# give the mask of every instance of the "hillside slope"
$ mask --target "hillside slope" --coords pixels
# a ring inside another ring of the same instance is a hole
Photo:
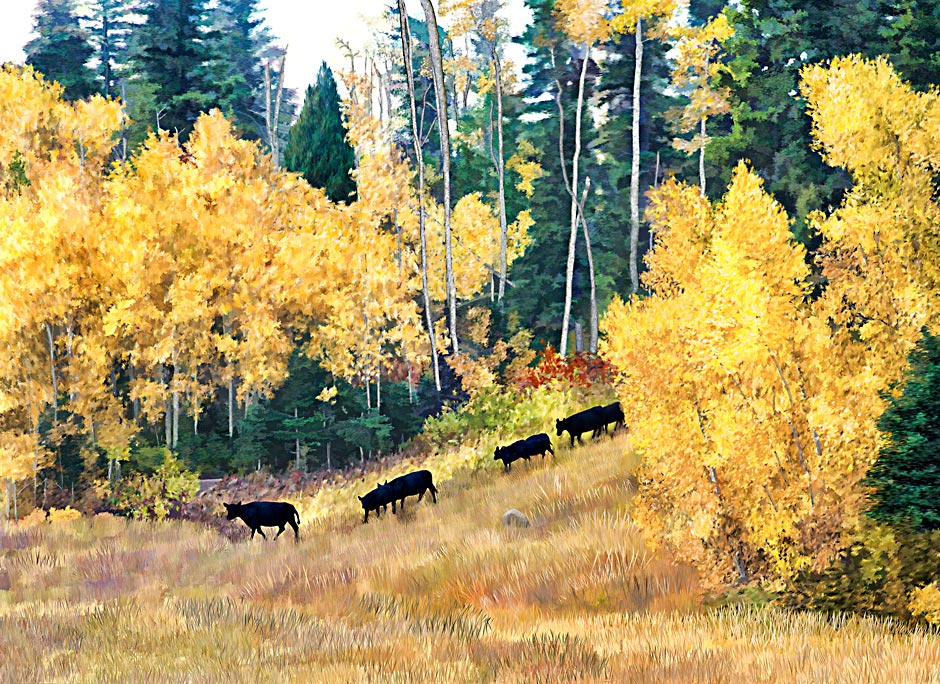
[[[586,682],[861,681],[928,682],[940,668],[940,647],[935,636],[901,631],[891,624],[855,618],[834,620],[773,610],[700,609],[693,572],[647,551],[629,516],[635,458],[624,435],[572,449],[560,447],[556,458],[516,464],[508,475],[493,464],[473,472],[459,471],[439,484],[439,503],[407,501],[405,513],[363,523],[351,508],[301,525],[301,540],[230,542],[215,530],[188,523],[135,523],[103,516],[91,521],[36,528],[0,527],[0,647],[1,681],[182,682]],[[510,506],[522,510],[534,523],[528,528],[504,529],[499,518]],[[374,484],[361,481],[345,493],[352,498]]]

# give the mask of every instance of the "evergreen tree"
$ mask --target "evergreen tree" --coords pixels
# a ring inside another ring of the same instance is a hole
[[[206,67],[212,63],[211,44],[207,41],[209,27],[205,0],[148,0],[143,8],[145,23],[135,31],[135,61],[144,80],[153,85],[154,109],[152,122],[158,121],[161,129],[176,131],[183,140],[187,138],[198,115],[219,104],[219,91]]]
[[[26,62],[51,80],[59,82],[64,87],[64,97],[69,100],[83,99],[96,92],[93,70],[87,65],[94,51],[89,41],[88,33],[81,25],[77,15],[75,0],[40,0],[34,18],[34,30],[38,36],[25,45]]]
[[[264,129],[261,100],[263,96],[263,62],[273,57],[272,38],[269,30],[260,16],[259,0],[224,0],[216,8],[213,17],[212,47],[214,54],[215,81],[219,89],[219,105],[224,113],[233,120],[242,136],[251,139],[261,139]],[[284,106],[292,100],[292,92],[284,91],[283,97]],[[291,107],[289,117],[294,113]]]
[[[331,69],[323,61],[318,74],[316,85],[307,88],[305,99],[299,118],[291,128],[284,156],[285,166],[290,171],[301,173],[311,186],[323,188],[330,200],[348,202],[355,198],[355,183],[349,173],[354,165],[354,151],[346,139],[340,111],[340,99]]]
[[[877,425],[886,437],[877,460],[868,473],[865,483],[875,489],[871,496],[872,505],[869,514],[876,519],[891,523],[910,524],[914,530],[940,530],[940,338],[925,332],[920,343],[909,356],[910,367],[906,383],[900,395],[888,397],[888,405]]]
[[[825,165],[817,151],[811,148],[811,128],[803,100],[798,98],[800,70],[804,64],[852,53],[872,56],[888,51],[878,32],[885,27],[878,0],[841,0],[825,5],[809,0],[743,0],[727,10],[735,35],[724,45],[731,74],[725,75],[719,85],[730,88],[732,108],[730,122],[723,136],[717,129],[709,146],[710,170],[719,177],[712,187],[719,195],[730,180],[731,171],[739,160],[747,159],[765,180],[767,188],[798,221],[797,234],[802,240],[808,237],[802,233],[803,221],[810,211],[838,204],[851,179],[844,172]]]
[[[921,0],[891,0],[883,4],[883,10],[886,14],[880,34],[886,42],[886,50],[895,68],[903,79],[919,90],[925,90],[932,85],[940,83],[940,7],[934,2],[925,2]]]
[[[129,55],[128,41],[134,25],[131,18],[138,4],[138,0],[99,0],[91,5],[91,15],[89,23],[90,39],[95,51],[95,56],[98,61],[98,92],[107,97],[118,97],[122,95],[119,81],[128,69]]]

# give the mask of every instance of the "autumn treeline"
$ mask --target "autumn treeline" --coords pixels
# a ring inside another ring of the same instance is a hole
[[[124,163],[108,157],[123,121],[120,103],[97,97],[72,103],[61,100],[61,89],[26,67],[5,66],[0,74],[0,163],[4,171],[0,214],[5,227],[0,255],[0,344],[5,351],[0,367],[0,410],[2,417],[0,472],[12,495],[15,482],[35,477],[65,440],[79,444],[92,477],[100,454],[112,465],[127,458],[135,437],[174,448],[182,431],[198,432],[200,417],[212,402],[226,402],[230,437],[237,420],[284,382],[289,358],[298,345],[337,377],[377,393],[384,371],[415,384],[427,367],[429,335],[417,302],[420,285],[415,199],[409,166],[388,139],[384,128],[352,103],[348,112],[350,136],[359,154],[357,202],[336,205],[297,175],[277,169],[256,143],[237,139],[228,120],[216,111],[201,117],[185,145],[163,130]],[[469,297],[490,283],[490,271],[499,254],[499,221],[477,195],[458,200],[453,221],[459,265],[455,278],[460,296]],[[442,249],[432,248],[427,257],[434,301],[441,301]],[[510,261],[525,246],[525,215],[511,228]],[[441,208],[428,196],[423,210],[437,217]],[[329,386],[308,391],[329,402]],[[439,235],[440,223],[429,223],[429,232]],[[447,339],[439,334],[438,349],[447,349]]]

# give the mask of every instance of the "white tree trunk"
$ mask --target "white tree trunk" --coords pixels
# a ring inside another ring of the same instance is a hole
[[[436,96],[438,128],[442,160],[445,243],[445,274],[448,305],[450,334],[453,354],[458,352],[456,294],[453,267],[453,260],[451,230],[451,202],[450,149],[447,96],[443,73],[443,64],[437,20],[431,0],[421,0],[429,35],[429,48],[432,74]]]
[[[265,115],[266,133],[273,162],[275,166],[280,166],[278,129],[280,108],[282,95],[286,58],[286,52],[280,57],[277,78],[277,83],[272,109],[272,91],[273,87],[271,71],[271,61],[266,62],[264,68],[265,98]]]
[[[701,142],[699,158],[699,165],[700,187],[701,196],[705,198],[706,190],[705,163],[706,124],[706,118],[702,117],[700,121],[700,137]]]
[[[632,148],[631,184],[630,189],[631,230],[630,237],[630,267],[631,290],[634,294],[639,291],[638,268],[639,212],[640,149],[640,96],[643,48],[641,19],[637,18],[635,37],[636,40],[634,80],[633,89]]]
[[[57,375],[56,371],[54,341],[51,325],[47,323],[46,330],[49,348],[51,377],[53,398],[53,421],[57,424],[57,397],[58,393],[57,384]]]
[[[431,353],[431,362],[436,389],[439,394],[441,389],[439,365],[430,300],[427,263],[426,215],[424,203],[424,192],[425,184],[423,158],[423,140],[417,116],[412,57],[410,28],[404,0],[398,0],[403,57],[405,65],[411,115],[413,141],[416,163],[418,167],[418,203],[422,289],[422,294]]]
[[[566,286],[561,337],[559,348],[559,352],[562,357],[566,356],[572,298],[574,268],[578,220],[578,202],[577,198],[578,176],[578,168],[581,140],[581,114],[583,106],[583,96],[587,65],[590,55],[590,45],[586,43],[580,78],[576,110],[575,133],[575,147],[572,156],[572,163],[571,180],[569,193],[571,196],[570,231],[566,272]],[[563,136],[563,128],[559,134]]]
[[[589,270],[590,290],[590,352],[596,355],[598,344],[598,313],[596,293],[596,282],[592,250],[588,226],[585,215],[584,209],[590,186],[590,177],[587,177],[580,202],[579,213],[586,245],[586,252]]]
[[[234,424],[235,402],[235,398],[234,377],[229,379],[228,386],[228,430],[229,438],[232,439],[234,435]]]
[[[497,116],[496,126],[498,143],[497,148],[496,166],[498,187],[498,195],[500,230],[500,275],[498,297],[497,302],[502,303],[504,295],[507,271],[507,222],[505,196],[505,168],[503,124],[503,110],[501,68],[500,60],[493,46],[493,58],[495,77]]]

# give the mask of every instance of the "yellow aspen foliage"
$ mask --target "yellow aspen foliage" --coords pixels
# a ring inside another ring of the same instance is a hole
[[[7,465],[5,477],[25,478],[22,463],[29,463],[29,475],[41,466],[46,454],[34,440],[40,417],[46,407],[57,402],[56,391],[77,396],[81,372],[66,373],[66,367],[80,371],[80,359],[76,351],[80,321],[100,311],[101,275],[108,265],[99,255],[101,191],[105,164],[121,121],[120,105],[99,97],[76,103],[62,102],[60,85],[47,82],[30,68],[5,65],[0,70],[0,222],[5,226],[0,241],[0,345],[5,351],[0,363],[0,413],[7,430],[3,448]],[[101,388],[103,375],[98,376],[95,392]]]
[[[668,17],[673,14],[680,5],[679,0],[621,0],[620,11],[610,19],[610,30],[614,33],[624,33],[629,34],[635,32],[638,21],[653,21],[659,18]]]
[[[657,240],[647,259],[649,298],[613,302],[604,320],[602,353],[622,371],[621,400],[643,460],[635,515],[657,542],[698,566],[706,583],[715,586],[755,578],[778,585],[805,568],[822,569],[844,545],[866,502],[860,482],[876,456],[881,437],[875,425],[885,406],[881,396],[903,378],[907,354],[935,314],[937,253],[932,232],[937,208],[928,189],[940,136],[928,135],[937,95],[914,93],[895,76],[885,61],[868,62],[852,57],[805,69],[803,87],[820,149],[830,162],[845,165],[856,182],[840,208],[828,216],[819,213],[812,218],[823,239],[818,258],[826,282],[813,294],[804,249],[791,242],[786,214],[763,190],[757,177],[740,165],[722,201],[712,204],[692,188],[669,181],[654,194],[649,212]]]
[[[675,41],[673,52],[674,59],[671,77],[673,86],[679,91],[688,94],[689,104],[671,113],[678,131],[683,134],[698,129],[704,120],[730,111],[729,97],[730,93],[727,88],[714,88],[712,82],[723,66],[718,60],[722,44],[734,35],[734,31],[724,14],[720,14],[715,18],[701,26],[677,25],[669,30],[670,35]],[[709,138],[703,133],[688,140],[677,138],[672,142],[676,148],[689,154],[698,151],[707,144]]]
[[[532,143],[526,140],[519,140],[516,152],[506,162],[507,168],[519,174],[519,180],[516,186],[517,190],[524,193],[530,199],[534,193],[534,181],[543,176],[544,172],[538,160],[539,152]]]
[[[611,27],[608,18],[608,2],[604,0],[556,0],[555,9],[558,18],[559,28],[574,42],[586,44],[592,44],[605,41],[610,37]]]

